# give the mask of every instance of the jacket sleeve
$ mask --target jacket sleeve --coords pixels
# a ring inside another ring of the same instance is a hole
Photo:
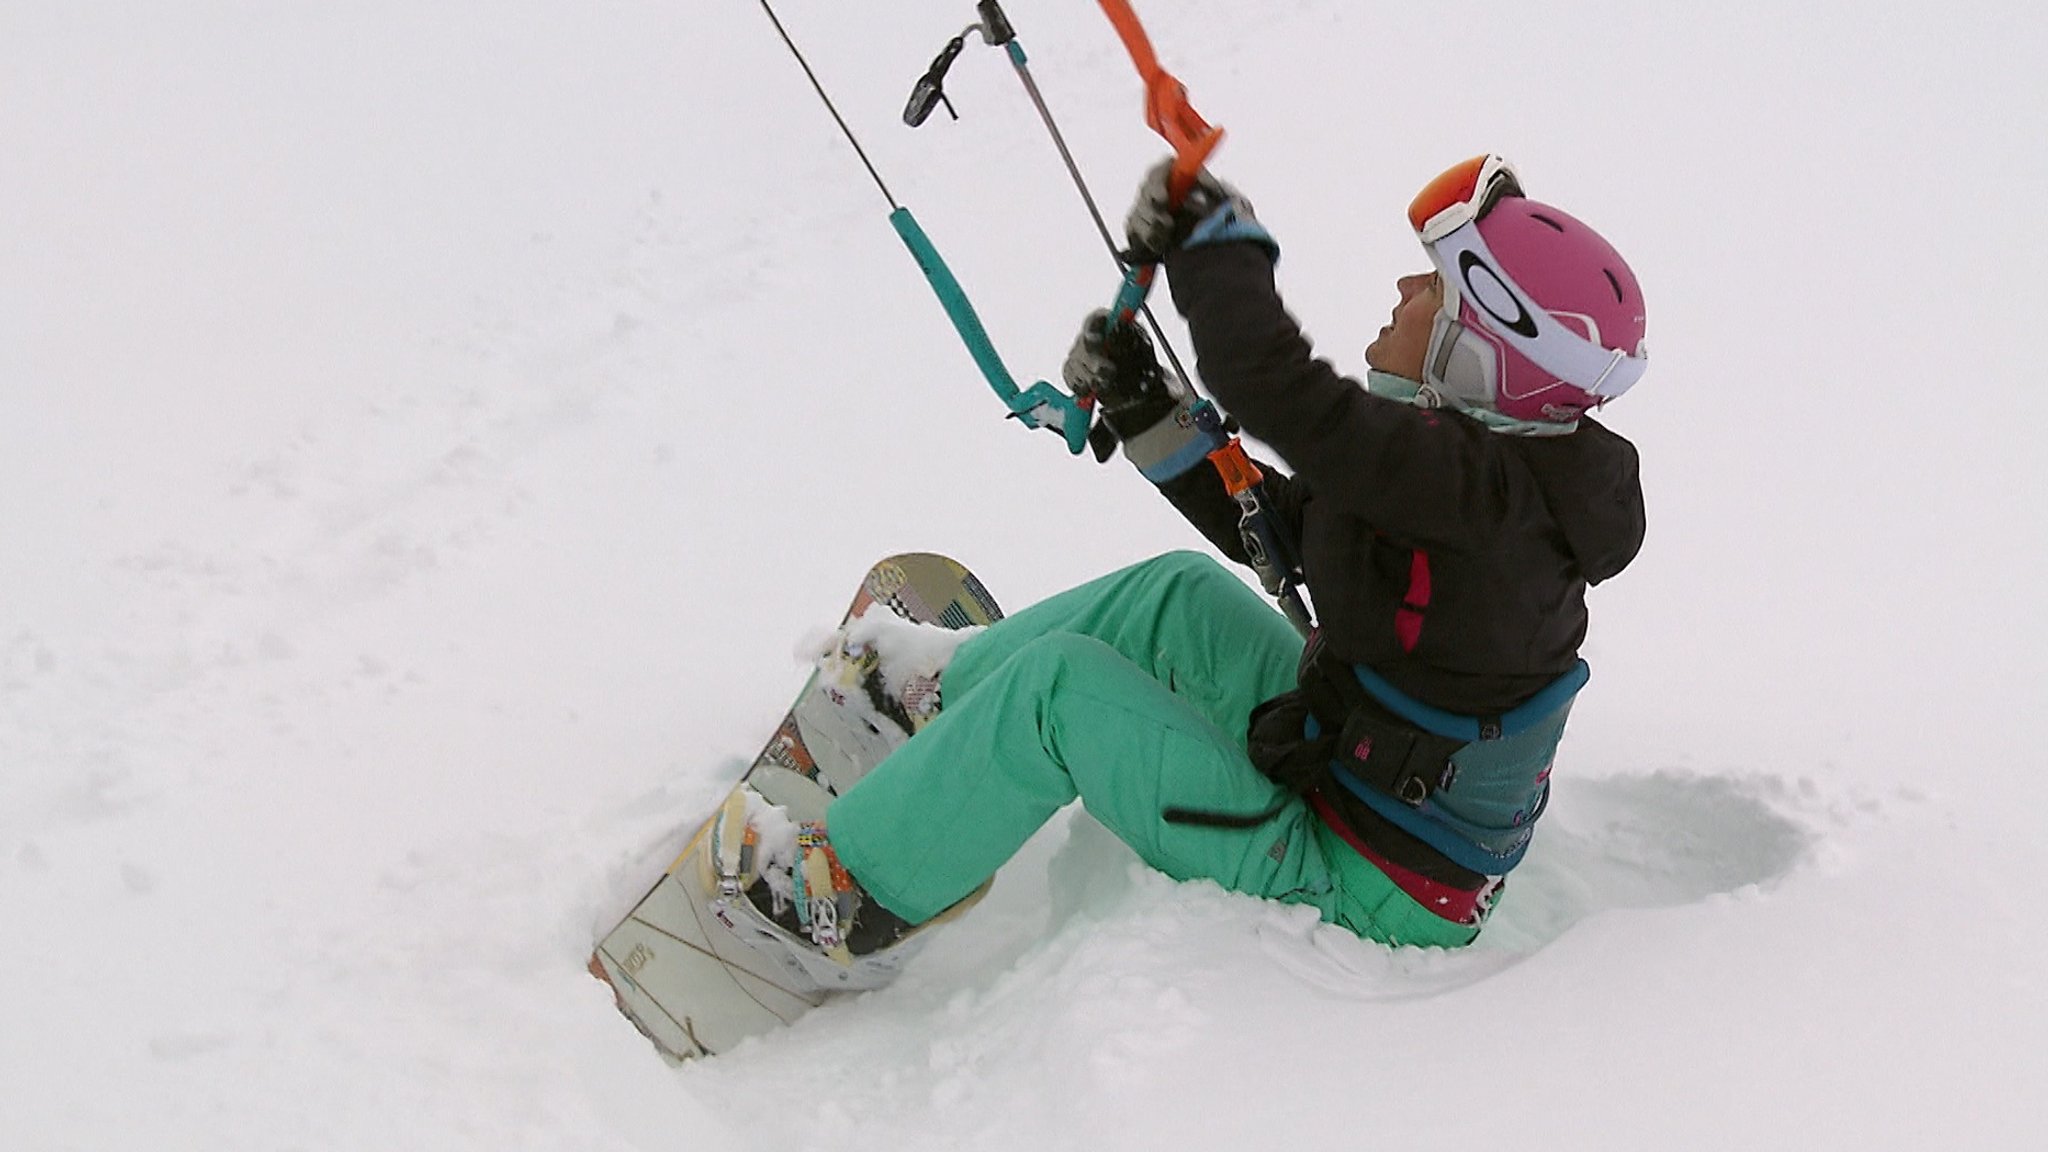
[[[1488,433],[1476,422],[1374,396],[1312,354],[1310,345],[1280,300],[1266,251],[1252,244],[1233,243],[1179,249],[1168,257],[1167,270],[1177,307],[1188,320],[1201,376],[1215,400],[1251,435],[1272,447],[1327,510],[1359,517],[1379,530],[1417,540],[1477,546],[1509,512],[1502,457],[1484,440]]]

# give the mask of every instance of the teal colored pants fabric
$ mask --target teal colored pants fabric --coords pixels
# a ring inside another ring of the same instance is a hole
[[[1256,705],[1293,687],[1302,641],[1283,617],[1218,563],[1197,553],[1171,553],[1072,589],[1009,617],[962,645],[941,679],[941,715],[828,808],[828,834],[841,860],[865,890],[885,907],[913,923],[931,919],[981,886],[1056,812],[1076,799],[1152,866],[1179,880],[1208,878],[1236,891],[1317,908],[1323,918],[1383,943],[1454,946],[1470,942],[1477,929],[1445,921],[1424,909],[1326,827],[1302,799],[1287,796],[1252,765],[1244,749],[1248,716]],[[1279,805],[1277,814],[1249,829],[1167,823],[1161,815],[1169,806],[1231,814],[1259,814]]]

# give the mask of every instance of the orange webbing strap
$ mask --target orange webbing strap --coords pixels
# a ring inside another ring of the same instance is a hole
[[[1160,65],[1150,41],[1128,0],[1099,0],[1100,6],[1117,31],[1147,88],[1147,124],[1173,147],[1175,159],[1168,182],[1169,204],[1178,209],[1198,178],[1208,158],[1222,140],[1223,130],[1207,123],[1189,104],[1185,87]],[[1207,456],[1228,492],[1243,510],[1240,529],[1247,553],[1265,588],[1278,598],[1282,610],[1305,636],[1314,627],[1294,580],[1297,567],[1291,542],[1283,541],[1263,498],[1263,474],[1246,454],[1238,437],[1230,434],[1224,446]],[[1113,309],[1117,323],[1130,323],[1149,291],[1158,266],[1151,264],[1131,264]],[[1221,417],[1203,400],[1209,421],[1221,432]]]
[[[1120,36],[1147,89],[1147,122],[1175,151],[1175,162],[1169,182],[1169,195],[1176,205],[1189,192],[1208,157],[1222,141],[1223,129],[1209,125],[1189,104],[1185,87],[1160,65],[1144,28],[1127,0],[1099,0],[1100,6]]]
[[[1239,439],[1233,435],[1225,446],[1210,454],[1208,458],[1219,474],[1229,495],[1235,497],[1263,481],[1263,475],[1245,452]]]
[[[1099,0],[1100,6],[1122,40],[1147,89],[1146,117],[1148,124],[1174,149],[1175,158],[1168,182],[1169,204],[1176,209],[1193,187],[1207,159],[1220,143],[1224,132],[1208,124],[1189,104],[1184,86],[1160,65],[1146,33],[1128,0]],[[1129,267],[1112,309],[1117,324],[1131,324],[1149,294],[1158,268],[1150,263],[1132,263]]]

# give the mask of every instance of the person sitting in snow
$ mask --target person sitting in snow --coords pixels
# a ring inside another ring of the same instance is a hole
[[[1194,552],[1161,556],[1047,599],[964,640],[937,679],[894,676],[863,638],[843,641],[836,672],[867,679],[911,737],[801,835],[760,858],[809,864],[811,899],[836,905],[802,919],[813,944],[844,958],[876,953],[975,894],[1053,813],[1076,799],[1150,865],[1178,879],[1208,878],[1238,892],[1315,907],[1324,919],[1388,945],[1461,946],[1473,940],[1545,808],[1552,758],[1585,670],[1586,588],[1618,574],[1639,551],[1646,523],[1635,448],[1588,414],[1632,385],[1645,367],[1643,303],[1635,276],[1608,242],[1569,214],[1526,197],[1511,166],[1491,155],[1463,163],[1427,185],[1409,211],[1433,270],[1400,278],[1391,319],[1367,349],[1363,385],[1316,358],[1274,287],[1277,246],[1240,195],[1205,173],[1179,207],[1170,205],[1165,163],[1147,175],[1126,225],[1134,252],[1161,257],[1214,401],[1292,470],[1262,469],[1272,511],[1297,550],[1321,626],[1308,640],[1223,565]],[[1064,368],[1069,386],[1091,395],[1131,461],[1228,558],[1247,563],[1236,505],[1205,458],[1223,439],[1192,419],[1188,392],[1161,369],[1142,331],[1089,316]]]

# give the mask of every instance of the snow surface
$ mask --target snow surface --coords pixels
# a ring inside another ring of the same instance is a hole
[[[1650,296],[1653,370],[1610,420],[1641,447],[1654,523],[1642,560],[1595,596],[1594,682],[1575,716],[1547,825],[1481,946],[1456,954],[1378,949],[1278,907],[1149,873],[1085,816],[1056,821],[896,985],[700,1066],[666,1067],[584,970],[585,955],[762,742],[805,673],[790,647],[837,617],[869,562],[896,549],[953,553],[1011,607],[1195,538],[1122,463],[1100,469],[1003,420],[884,218],[887,210],[754,4],[744,2],[128,3],[0,4],[0,988],[0,1149],[49,1149],[1534,1148],[2029,1148],[2048,1143],[2041,797],[2047,402],[2034,358],[2048,262],[2048,18],[2036,3],[1355,5],[1329,0],[1143,2],[1162,56],[1230,137],[1216,161],[1283,242],[1282,287],[1325,353],[1352,371],[1419,256],[1401,221],[1407,195],[1450,161],[1490,148],[1628,252]],[[947,254],[1019,374],[1053,375],[1079,318],[1111,290],[1110,264],[1002,57],[972,46],[948,84],[962,118],[908,132],[895,119],[912,80],[973,11],[963,0],[784,1],[780,10],[890,182]],[[1141,124],[1137,80],[1093,4],[1013,0],[1036,74],[1112,215],[1161,148]]]

